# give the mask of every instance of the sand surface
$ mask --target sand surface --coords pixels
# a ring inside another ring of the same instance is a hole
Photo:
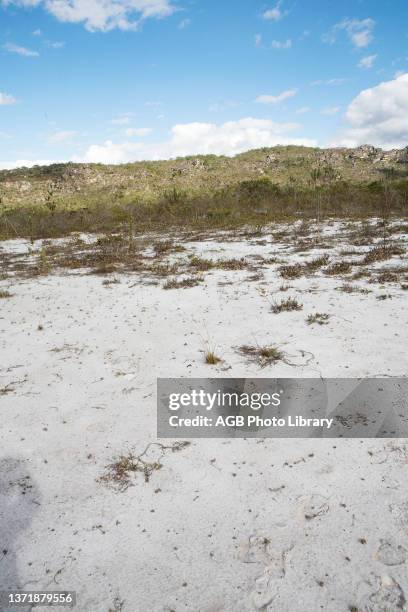
[[[203,282],[192,288],[163,290],[163,281],[129,273],[117,275],[118,283],[104,286],[103,277],[79,272],[3,279],[0,288],[12,292],[12,297],[0,300],[0,426],[0,588],[23,588],[27,590],[76,590],[78,612],[239,612],[259,610],[278,612],[388,612],[408,609],[408,476],[408,444],[406,440],[369,439],[333,440],[298,439],[196,440],[174,453],[173,440],[149,446],[147,457],[162,464],[146,483],[142,473],[131,474],[130,485],[122,491],[102,479],[113,459],[131,451],[137,456],[156,439],[156,377],[314,377],[405,376],[407,371],[408,301],[402,282],[370,283],[367,277],[352,283],[370,293],[348,293],[338,290],[346,279],[318,272],[288,281],[279,277],[279,261],[258,271],[213,269],[203,274]],[[183,243],[189,254],[207,258],[280,258],[287,263],[302,262],[327,252],[334,261],[349,242],[341,224],[330,224],[322,229],[331,247],[297,252],[289,240],[219,236]],[[289,360],[262,368],[236,350],[243,345],[262,345],[272,343],[282,348]],[[291,295],[304,305],[301,311],[272,314],[271,305]],[[398,256],[372,264],[372,270],[407,266],[404,257]],[[3,252],[27,253],[31,247],[25,240],[2,243]],[[316,312],[330,314],[327,325],[307,325],[306,316]],[[204,355],[209,346],[223,360],[215,366],[206,365]],[[187,256],[181,253],[168,256],[174,261]],[[400,232],[395,238],[404,243],[408,237]]]

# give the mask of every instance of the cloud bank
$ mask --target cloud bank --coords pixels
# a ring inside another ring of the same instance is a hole
[[[352,147],[367,143],[387,149],[400,148],[408,146],[408,73],[404,73],[393,80],[381,83],[375,87],[362,91],[349,105],[346,114],[347,127],[333,144],[343,146]]]
[[[83,156],[76,156],[73,161],[108,163],[122,163],[131,161],[164,159],[197,154],[222,154],[231,156],[249,149],[267,146],[293,144],[309,146],[316,146],[316,140],[292,137],[290,134],[301,126],[295,123],[277,123],[268,119],[257,119],[249,117],[240,120],[227,122],[219,125],[212,123],[192,123],[175,125],[171,130],[170,137],[167,141],[146,144],[139,142],[114,143],[111,139],[101,144],[94,144],[89,147]]]

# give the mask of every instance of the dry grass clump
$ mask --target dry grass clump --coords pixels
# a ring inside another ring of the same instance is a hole
[[[196,286],[203,282],[203,279],[198,277],[186,277],[188,278],[180,279],[175,278],[171,279],[168,279],[164,285],[163,284],[163,289],[169,290],[170,289],[178,289],[183,288],[183,289]]]
[[[262,367],[275,364],[276,362],[284,360],[285,354],[276,346],[272,345],[256,346],[252,346],[244,345],[239,348],[239,352],[247,357],[252,361],[256,362]]]
[[[307,324],[310,325],[315,324],[324,325],[328,324],[329,319],[330,315],[326,313],[315,313],[308,315],[308,316],[306,320]]]
[[[166,277],[172,275],[177,274],[179,270],[179,267],[177,263],[171,264],[163,264],[155,262],[152,266],[145,268],[150,274],[159,277]]]
[[[363,254],[361,252],[355,249],[347,248],[340,250],[340,255],[343,256],[355,256]]]
[[[219,260],[214,263],[215,267],[225,270],[239,270],[244,269],[248,267],[248,262],[246,262],[244,258],[236,259],[232,258],[227,260]]]
[[[13,293],[12,295],[8,290],[0,290],[0,299],[4,299],[12,297]]]
[[[377,296],[376,295],[376,299],[382,301],[388,299],[392,299],[392,295],[390,294],[381,294]]]
[[[398,282],[399,280],[399,274],[396,273],[391,271],[383,271],[376,277],[375,281],[381,284],[393,282]],[[374,282],[372,278],[370,282]]]
[[[195,256],[191,258],[190,262],[190,266],[194,268],[198,271],[207,271],[213,268],[214,268],[214,262],[210,260],[206,259]]]
[[[372,249],[366,254],[361,263],[364,264],[370,264],[379,261],[383,261],[389,259],[395,255],[400,255],[404,254],[405,250],[399,245],[382,245]]]
[[[359,280],[363,278],[369,278],[371,277],[371,273],[369,270],[365,269],[361,270],[358,270],[353,274],[351,278],[354,280]]]
[[[292,265],[288,265],[282,266],[279,270],[281,277],[287,279],[291,279],[298,278],[306,274],[312,273],[318,270],[323,266],[329,264],[329,256],[326,254],[315,258],[302,264],[300,263]]]
[[[117,278],[113,278],[111,279],[105,279],[102,281],[102,285],[106,287],[117,284],[120,284],[120,280]]]
[[[300,264],[292,265],[288,265],[282,266],[279,270],[281,277],[287,279],[293,279],[298,278],[302,276],[304,272],[304,270],[303,266],[299,263]]]
[[[351,293],[355,293],[366,294],[371,293],[371,290],[364,288],[359,287],[351,284],[346,283],[336,289],[343,292],[351,294]]]
[[[171,240],[164,240],[156,243],[153,246],[155,257],[158,257],[163,255],[166,254],[173,249],[173,241]]]
[[[350,272],[352,268],[352,263],[347,261],[343,261],[341,262],[337,262],[333,264],[324,270],[324,274],[329,275],[335,275],[346,274]]]
[[[126,454],[120,456],[106,467],[107,471],[98,481],[112,487],[121,492],[126,490],[132,485],[132,475],[139,472],[143,474],[145,483],[149,482],[151,475],[156,471],[163,467],[161,460],[168,449],[172,452],[178,452],[191,444],[185,440],[184,442],[176,442],[169,446],[166,446],[160,443],[150,443],[140,455],[136,455],[131,451]],[[157,446],[160,452],[160,456],[157,460],[150,461],[143,459],[152,446]]]
[[[220,361],[221,363],[222,359],[216,355],[214,351],[212,350],[207,350],[205,353],[204,357],[205,359],[205,363],[211,365],[217,365]]]
[[[287,311],[287,312],[294,311],[298,311],[302,309],[303,305],[299,303],[297,299],[292,297],[290,297],[280,302],[281,303],[276,303],[272,305],[272,312],[276,314]]]
[[[304,265],[307,270],[311,272],[315,271],[328,264],[329,262],[329,256],[326,254],[321,256],[307,262],[306,261]]]

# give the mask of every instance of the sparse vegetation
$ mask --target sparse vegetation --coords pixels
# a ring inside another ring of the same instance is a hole
[[[126,228],[128,234],[127,247],[131,250],[135,232],[185,227],[200,229],[231,227],[254,227],[253,235],[262,235],[262,228],[268,223],[303,218],[302,224],[296,230],[299,236],[308,234],[308,220],[317,218],[318,225],[327,216],[365,217],[383,212],[384,222],[376,231],[384,237],[388,233],[393,213],[399,214],[406,209],[408,188],[408,173],[399,162],[402,152],[384,153],[378,150],[377,163],[353,149],[325,150],[295,146],[279,146],[245,152],[232,158],[212,155],[201,155],[164,161],[131,163],[122,165],[80,164],[68,163],[0,171],[2,210],[0,217],[0,238],[22,236],[34,239],[60,236],[75,232],[104,232]],[[367,244],[372,239],[363,233],[356,241]],[[167,250],[166,245],[157,245],[158,256]],[[388,170],[386,182],[378,175]]]
[[[395,255],[401,255],[405,252],[403,248],[399,245],[381,245],[370,250],[365,256],[362,261],[362,264],[369,264],[374,263],[378,261],[383,261],[389,259]]]
[[[301,264],[296,264],[298,265],[286,265],[281,267],[280,270],[280,274],[282,278],[289,279],[293,279],[301,277],[303,273],[303,268]]]
[[[166,446],[160,443],[150,443],[140,455],[136,455],[131,451],[125,454],[121,455],[106,467],[107,471],[98,481],[102,483],[111,486],[121,492],[127,490],[132,484],[132,474],[141,473],[144,475],[144,481],[148,483],[153,473],[163,467],[161,461],[167,451],[176,452],[180,451],[190,445],[190,442],[184,441],[176,442],[169,446]],[[158,457],[153,460],[148,460],[144,458],[153,446],[158,450]]]
[[[329,275],[337,275],[348,274],[352,269],[352,263],[347,261],[341,261],[339,262],[333,263],[333,264],[324,270],[324,274]]]
[[[194,268],[198,271],[207,271],[213,268],[214,266],[214,262],[210,260],[206,259],[195,256],[191,258],[190,262],[190,266]]]
[[[355,293],[366,294],[370,293],[370,290],[366,288],[358,287],[358,286],[346,283],[339,287],[337,289],[343,292],[351,294],[351,293]]]
[[[276,362],[284,360],[285,355],[278,347],[273,345],[255,346],[244,345],[239,348],[239,352],[250,359],[252,361],[254,361],[259,364],[262,368],[271,365],[275,364]]]
[[[169,290],[170,289],[188,288],[196,286],[200,284],[204,280],[199,277],[188,277],[179,280],[178,278],[168,279],[163,286],[163,289]]]
[[[329,262],[329,256],[325,254],[312,260],[305,263],[304,265],[307,270],[311,272],[315,271],[328,264]]]
[[[274,303],[272,306],[272,312],[276,314],[287,311],[288,312],[302,310],[303,306],[296,298],[290,297],[285,299],[278,303]]]
[[[315,313],[313,314],[309,314],[306,320],[307,324],[310,325],[314,324],[323,325],[328,324],[330,317],[330,315],[326,313]]]
[[[4,299],[12,297],[13,293],[12,295],[8,290],[0,290],[0,299]]]

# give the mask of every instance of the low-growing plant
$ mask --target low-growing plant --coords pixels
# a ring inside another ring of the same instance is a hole
[[[306,261],[304,265],[307,270],[312,272],[317,270],[326,265],[329,263],[329,256],[326,254],[321,256],[307,262]]]
[[[330,266],[324,270],[324,274],[329,275],[338,275],[345,274],[349,273],[352,269],[352,263],[347,261],[340,261],[342,262],[338,262],[334,263]]]
[[[218,260],[214,264],[215,267],[225,270],[239,270],[244,269],[248,267],[248,262],[246,262],[244,258],[239,259]]]
[[[372,249],[366,254],[361,263],[364,264],[368,264],[389,259],[395,255],[401,255],[405,252],[404,248],[399,245],[382,245]]]
[[[203,279],[199,277],[189,277],[181,279],[174,278],[172,279],[168,279],[164,285],[163,284],[163,289],[167,290],[172,289],[187,288],[196,286],[203,282]]]
[[[279,270],[281,277],[287,279],[293,279],[298,278],[302,276],[304,272],[304,270],[301,264],[296,264],[298,265],[288,265],[282,266]]]
[[[272,312],[276,314],[287,311],[288,312],[302,310],[303,306],[296,298],[290,297],[284,300],[279,303],[274,303],[272,306]]]
[[[276,346],[272,345],[256,346],[243,345],[238,349],[240,353],[259,364],[262,367],[275,364],[276,362],[284,360],[285,356],[283,352]]]
[[[217,365],[220,361],[221,363],[222,359],[216,355],[214,351],[209,349],[205,353],[204,357],[205,359],[205,363],[211,365]]]
[[[112,279],[105,279],[102,281],[102,285],[107,287],[116,284],[120,284],[120,280],[118,278],[114,278]]]
[[[214,262],[210,260],[206,259],[195,256],[190,259],[190,266],[194,268],[199,271],[207,271],[213,268],[214,268]]]
[[[323,325],[328,324],[329,319],[330,315],[326,313],[315,313],[313,314],[309,314],[306,320],[307,324],[310,325],[317,323],[315,324]]]
[[[382,301],[382,300],[391,299],[392,297],[392,295],[390,294],[381,294],[377,296],[376,295],[376,299]]]
[[[12,294],[7,290],[0,290],[0,299],[2,299],[11,298],[13,294]]]
[[[364,288],[359,287],[351,284],[343,284],[342,286],[335,288],[338,290],[349,294],[354,293],[367,294],[371,292],[371,290]]]

